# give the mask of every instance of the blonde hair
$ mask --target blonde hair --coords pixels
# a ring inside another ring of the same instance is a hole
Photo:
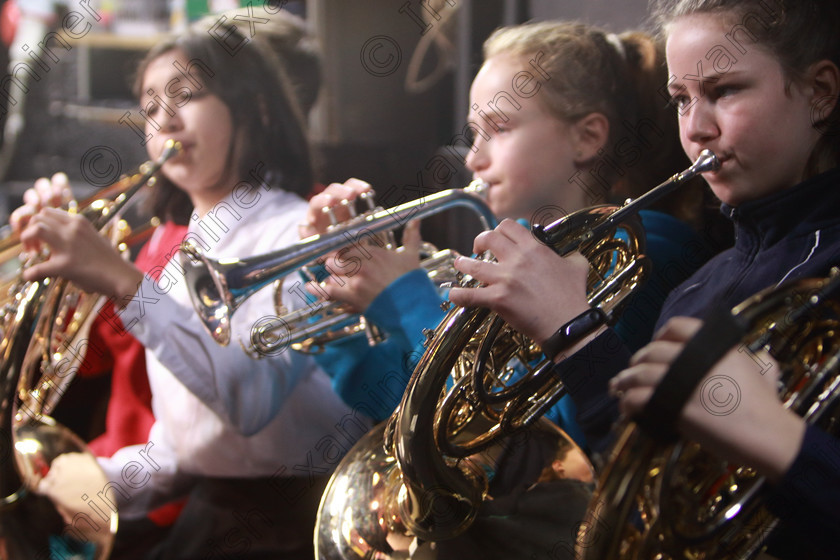
[[[610,183],[615,185],[621,182],[632,197],[648,190],[674,173],[686,167],[688,161],[680,145],[676,116],[659,92],[667,80],[664,51],[661,43],[647,33],[631,31],[616,35],[596,27],[577,22],[542,21],[501,28],[493,32],[485,42],[483,51],[485,60],[498,56],[512,56],[522,59],[524,64],[538,56],[539,66],[548,77],[543,83],[538,98],[548,112],[558,119],[571,123],[592,113],[602,113],[610,123],[609,138],[601,157],[610,161],[612,165],[602,166]],[[688,221],[694,221],[702,194],[699,187],[694,195],[670,198],[663,209]],[[643,156],[620,165],[622,142],[642,125],[647,132],[643,146],[634,146],[638,155],[643,149]]]

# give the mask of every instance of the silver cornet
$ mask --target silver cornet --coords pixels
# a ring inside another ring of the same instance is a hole
[[[191,244],[183,244],[180,259],[194,307],[207,330],[220,345],[228,345],[231,335],[230,320],[232,315],[246,299],[264,287],[306,267],[323,256],[346,247],[361,237],[391,232],[413,219],[421,219],[455,207],[467,207],[475,212],[485,229],[495,228],[497,220],[481,196],[487,185],[477,179],[464,189],[450,189],[387,209],[375,209],[321,235],[314,235],[286,248],[250,258],[209,258]],[[355,333],[364,328],[364,319],[341,304],[331,302],[320,307],[318,316],[313,320],[311,308],[292,311],[278,308],[276,320],[255,329],[251,336],[255,352],[259,355],[271,354],[277,346],[289,344],[297,350],[312,351],[319,348],[328,341]],[[457,255],[453,250],[435,251],[421,263],[431,278],[439,285],[449,280],[452,275],[446,273]],[[284,330],[284,337],[272,333],[280,329]]]

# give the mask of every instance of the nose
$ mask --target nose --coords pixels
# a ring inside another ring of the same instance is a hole
[[[171,132],[179,130],[183,125],[179,109],[170,104],[160,104],[157,108],[153,117],[152,118],[160,128],[159,131],[166,132]]]
[[[720,132],[713,104],[702,98],[697,98],[692,105],[685,109],[680,119],[680,124],[684,136],[691,142],[702,144],[718,136]]]
[[[481,134],[476,133],[473,141],[465,160],[465,164],[469,170],[475,173],[481,172],[489,166],[490,161],[490,157],[486,139]]]

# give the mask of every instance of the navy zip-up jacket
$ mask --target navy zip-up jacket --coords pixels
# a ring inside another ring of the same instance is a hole
[[[735,228],[735,246],[714,257],[670,294],[661,311],[657,328],[676,315],[702,318],[714,307],[722,305],[733,307],[759,291],[788,280],[826,276],[833,266],[840,266],[840,168],[836,168],[783,191],[733,208],[723,204],[722,211],[733,221]],[[831,551],[834,544],[828,540],[840,527],[840,442],[820,429],[809,426],[800,453],[791,469],[773,492],[771,508],[785,523],[799,528],[798,547],[810,542],[822,551]],[[578,419],[593,452],[604,452],[612,441],[610,429],[618,416],[617,401],[607,395],[607,382],[627,365],[630,353],[612,330],[608,330],[584,348],[555,367],[555,372],[563,378],[578,407]],[[816,549],[811,557],[819,557]]]

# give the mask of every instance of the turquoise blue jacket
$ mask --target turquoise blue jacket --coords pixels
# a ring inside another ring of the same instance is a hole
[[[420,268],[398,278],[373,301],[365,313],[365,318],[388,334],[387,341],[371,347],[364,336],[357,336],[330,344],[316,359],[332,379],[334,389],[349,406],[377,420],[387,419],[399,403],[409,378],[423,351],[423,329],[435,328],[445,315],[441,305],[445,298],[436,288]],[[688,225],[666,214],[644,210],[641,214],[646,234],[647,252],[654,264],[654,272],[651,279],[639,293],[633,296],[615,329],[631,349],[639,348],[650,339],[659,310],[669,291],[696,270],[709,255],[698,256],[695,246],[699,238]],[[561,427],[577,442],[585,447],[584,437],[575,420],[576,411],[571,398],[563,397],[546,414],[547,418]]]

